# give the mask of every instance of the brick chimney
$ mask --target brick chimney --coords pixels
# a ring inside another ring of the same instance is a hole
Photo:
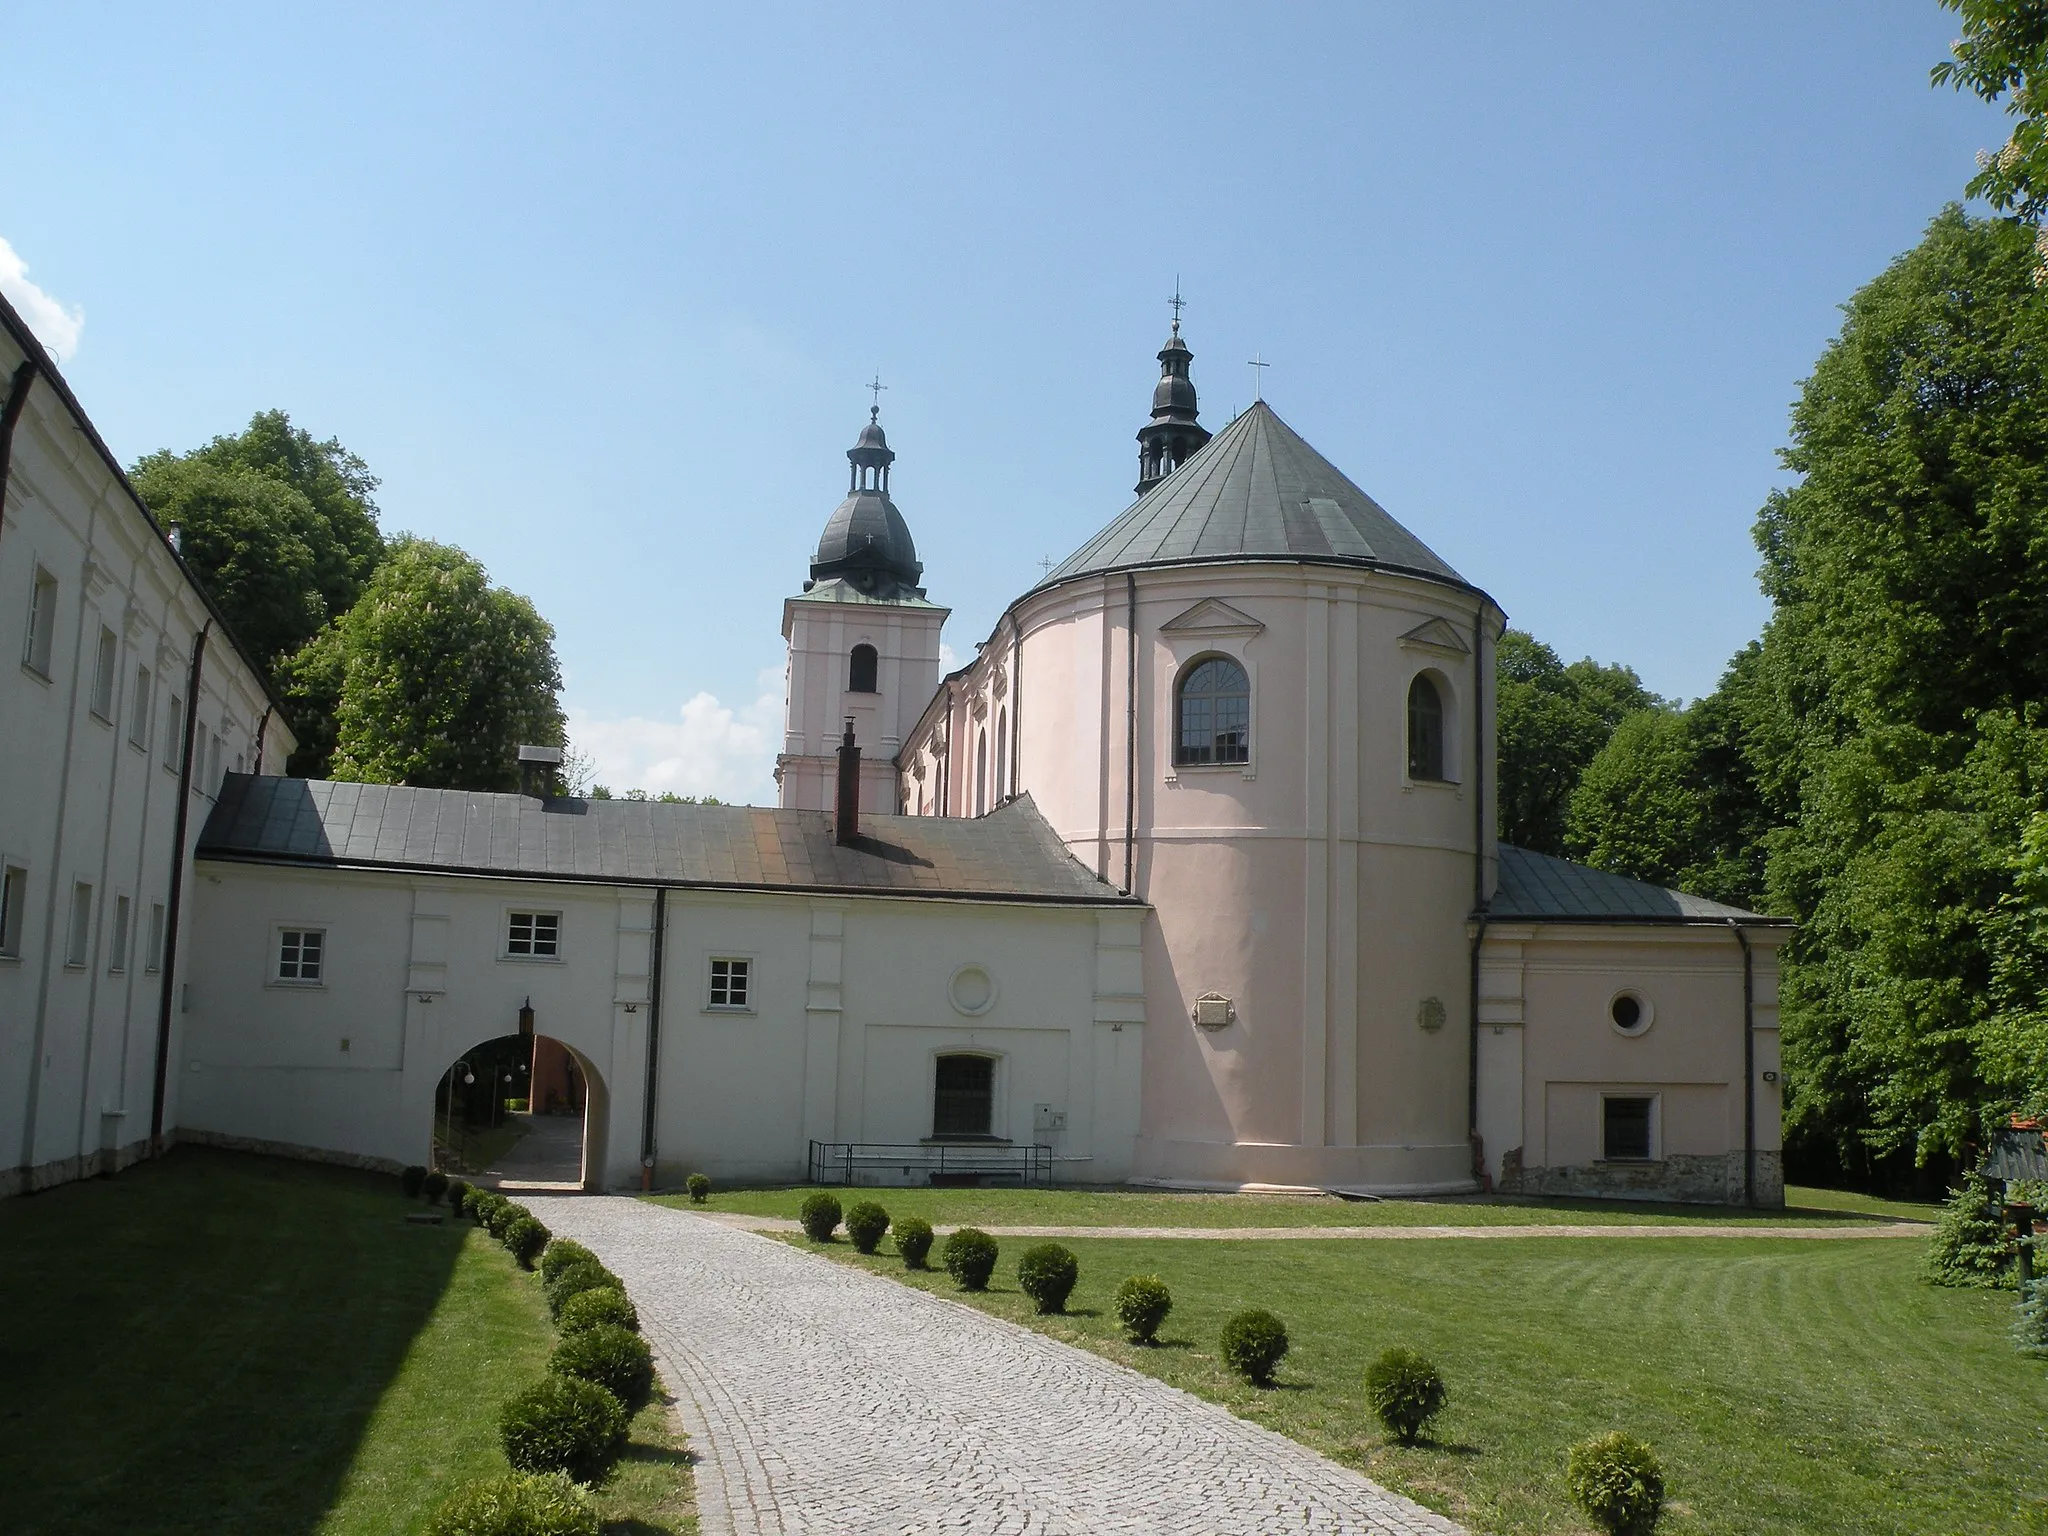
[[[847,716],[841,743],[838,749],[837,809],[835,836],[839,845],[851,845],[859,840],[859,793],[861,752],[855,741],[853,718]]]

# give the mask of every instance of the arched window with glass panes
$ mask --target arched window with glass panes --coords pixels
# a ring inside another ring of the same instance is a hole
[[[1214,655],[1194,660],[1183,673],[1176,690],[1176,731],[1174,761],[1179,767],[1249,763],[1250,721],[1250,684],[1244,668],[1227,656]]]
[[[878,654],[874,646],[864,643],[853,646],[850,654],[848,691],[873,694],[878,689]]]
[[[1442,781],[1446,780],[1445,719],[1443,696],[1436,682],[1427,674],[1418,674],[1411,683],[1408,698],[1408,778],[1419,781]]]

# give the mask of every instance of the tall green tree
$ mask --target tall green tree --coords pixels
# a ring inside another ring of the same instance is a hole
[[[1565,665],[1552,648],[1520,630],[1508,629],[1496,649],[1496,713],[1499,835],[1503,840],[1534,851],[1556,855],[1564,853],[1570,801],[1584,771],[1625,717],[1661,703],[1625,665],[1604,666],[1587,659]]]
[[[1784,460],[1800,483],[1771,497],[1758,522],[1765,586],[1775,606],[1757,667],[1772,701],[1760,789],[1767,800],[1792,786],[1797,808],[1770,840],[1768,879],[1775,908],[1802,917],[1782,986],[1789,1129],[1798,1144],[1830,1147],[1848,1163],[1907,1153],[1920,1160],[1964,1152],[2002,1091],[1989,1058],[1994,916],[2013,889],[2022,832],[2042,806],[2048,759],[2048,306],[2034,284],[2033,231],[2006,221],[1974,221],[1952,206],[1933,222],[1921,244],[1851,299],[1843,328],[1803,387]]]
[[[1641,710],[1623,720],[1584,771],[1570,803],[1565,845],[1572,856],[1593,865],[1665,886],[1683,886],[1695,859],[1701,836],[1702,802],[1696,775],[1696,757],[1686,714],[1674,708]]]
[[[554,631],[526,598],[490,584],[483,566],[459,549],[416,538],[397,539],[356,605],[293,660],[290,677],[297,697],[317,710],[331,700],[335,732],[329,769],[334,778],[448,788],[511,790],[518,786],[516,747],[523,743],[560,744],[565,728],[557,697],[562,682],[553,647]]]
[[[2048,209],[2048,5],[2041,0],[1940,0],[1944,7],[1960,14],[1963,32],[1954,45],[1952,58],[1934,66],[1931,75],[1935,84],[1949,84],[1994,104],[2002,100],[2016,121],[2009,141],[1997,151],[1980,154],[1978,173],[1966,187],[1970,195],[1984,197],[1993,207],[2037,224]]]

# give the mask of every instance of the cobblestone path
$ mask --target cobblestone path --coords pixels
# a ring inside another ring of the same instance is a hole
[[[1928,1237],[1932,1225],[1918,1222],[1844,1223],[1838,1226],[1706,1224],[1531,1224],[1488,1226],[1419,1225],[1415,1226],[1155,1227],[1055,1225],[991,1225],[981,1228],[998,1238],[1245,1240],[1372,1240],[1568,1238],[1723,1238],[1827,1240]],[[792,1233],[802,1230],[796,1220],[735,1212],[705,1212],[704,1218],[744,1231]],[[953,1225],[935,1224],[934,1232],[942,1236],[955,1230]]]
[[[696,1454],[697,1497],[704,1536],[922,1536],[926,1533],[1205,1536],[1321,1536],[1339,1533],[1463,1536],[1463,1529],[1306,1448],[1149,1377],[961,1305],[701,1217],[622,1197],[554,1197],[526,1201],[552,1232],[584,1242],[626,1281]]]

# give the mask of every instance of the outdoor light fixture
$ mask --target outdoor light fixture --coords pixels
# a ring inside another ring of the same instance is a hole
[[[529,995],[518,1012],[519,1033],[530,1036],[534,1032],[535,1020],[535,1015]]]

